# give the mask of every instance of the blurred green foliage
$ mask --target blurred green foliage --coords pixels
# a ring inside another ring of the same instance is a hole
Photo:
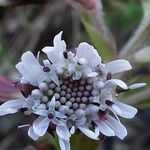
[[[105,0],[107,1],[103,1],[104,5],[104,18],[106,22],[107,26],[108,25],[115,36],[116,38],[117,44],[121,47],[127,39],[131,36],[133,32],[137,27],[143,14],[143,9],[141,5],[139,0],[116,0],[110,1],[112,0]]]

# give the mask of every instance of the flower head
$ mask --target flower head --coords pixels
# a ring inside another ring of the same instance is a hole
[[[137,109],[133,107],[118,101],[118,93],[143,86],[145,84],[140,83],[129,86],[119,79],[112,79],[112,75],[116,73],[129,70],[132,68],[128,61],[121,59],[104,64],[101,62],[101,58],[96,50],[90,45],[85,42],[80,43],[75,53],[66,50],[66,43],[61,39],[62,31],[54,37],[54,46],[47,46],[41,50],[46,54],[48,58],[44,60],[41,64],[30,51],[26,52],[22,55],[21,62],[15,66],[22,76],[19,83],[16,83],[16,87],[20,89],[24,97],[23,99],[12,100],[5,103],[0,106],[0,116],[11,114],[21,111],[26,115],[34,115],[36,119],[29,126],[28,135],[35,140],[44,135],[50,129],[57,133],[61,149],[62,150],[70,150],[70,140],[71,134],[73,134],[79,129],[84,134],[90,138],[97,140],[100,134],[108,136],[116,136],[122,139],[127,135],[127,130],[121,123],[117,115],[126,118],[132,118],[137,113]]]

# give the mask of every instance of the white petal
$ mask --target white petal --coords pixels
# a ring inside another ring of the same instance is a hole
[[[26,107],[26,105],[25,100],[19,99],[17,100],[11,100],[4,103],[0,106],[0,116],[2,116],[8,114],[12,114],[18,112],[18,109]]]
[[[69,140],[69,139],[71,135],[69,132],[69,128],[68,130],[67,126],[56,126],[56,132],[59,138],[60,136],[61,139],[68,140]]]
[[[72,126],[70,130],[70,134],[74,134],[75,132],[75,126]]]
[[[38,62],[31,51],[28,51],[26,52],[22,55],[21,60],[28,64],[33,64],[31,63],[37,64]]]
[[[51,73],[50,72],[50,77],[55,84],[57,84],[57,86],[59,86],[59,82],[58,77],[54,71]]]
[[[115,132],[103,121],[94,121],[98,127],[99,131],[103,134],[107,136],[115,136]]]
[[[43,68],[39,63],[32,53],[32,52],[29,51],[25,53],[22,56],[22,62],[21,62],[16,65],[17,70],[21,73],[22,77],[22,83],[26,83],[28,82],[36,86],[46,78],[46,74],[43,70]]]
[[[65,140],[60,138],[58,138],[60,147],[61,150],[70,150],[70,144],[69,140]]]
[[[97,140],[98,140],[98,137],[96,133],[90,130],[86,127],[82,126],[78,126],[79,129],[87,136],[92,139]]]
[[[31,126],[28,131],[28,136],[32,138],[34,140],[36,140],[40,137],[34,133],[33,128],[32,126]]]
[[[130,84],[129,89],[135,89],[140,88],[146,85],[146,83],[136,83],[131,85]]]
[[[40,136],[43,136],[46,132],[49,126],[50,120],[50,119],[46,117],[47,118],[39,117],[33,122],[33,129],[35,133],[36,134]]]
[[[55,36],[54,39],[54,47],[52,47],[48,46],[43,48],[42,51],[47,54],[48,57],[50,61],[54,64],[61,63],[63,61],[64,57],[63,58],[63,53],[66,49],[66,45],[65,41],[61,40],[61,38],[62,32],[61,32]]]
[[[17,112],[18,112],[18,110],[10,108],[2,108],[4,109],[0,109],[0,116],[3,116],[9,114],[13,114]]]
[[[82,71],[76,71],[74,75],[73,76],[73,80],[79,80],[80,79],[82,75]]]
[[[53,42],[55,47],[56,46],[60,44],[62,40],[61,41],[63,31],[62,33],[62,31],[55,36]]]
[[[58,118],[66,118],[68,117],[60,112],[56,111],[55,112],[55,116]]]
[[[47,116],[49,111],[48,110],[40,109],[38,110],[37,110],[33,113],[41,116]]]
[[[117,111],[113,109],[118,115],[123,117],[126,118],[133,118],[137,112],[137,109],[131,106],[118,101],[115,101],[115,105],[119,107],[120,111]]]
[[[63,113],[61,114],[65,114],[69,111],[69,107],[64,105],[63,105],[59,107],[59,112]]]
[[[51,119],[51,123],[52,121],[55,125],[60,126],[65,126],[65,123],[56,118],[52,118],[54,119]]]
[[[79,118],[80,117],[84,117],[85,115],[85,111],[81,109],[77,109],[75,112],[75,115]]]
[[[92,72],[88,74],[87,77],[95,77],[99,74],[95,72],[94,72]]]
[[[94,48],[94,47],[85,42],[81,42],[83,43],[80,43],[78,47],[76,52],[76,56],[79,58],[84,58],[88,61],[88,65],[91,67],[95,67],[99,64],[101,63],[101,58],[98,53]]]
[[[89,114],[93,114],[97,112],[98,112],[99,108],[98,106],[91,104],[89,104],[85,111],[87,111],[85,112]]]
[[[110,62],[105,65],[106,69],[110,71],[112,74],[120,72],[122,72],[132,69],[132,68],[130,64],[127,60],[122,59],[118,59],[120,60],[117,60]]]
[[[118,113],[121,113],[121,108],[114,104],[110,107],[107,107],[111,109],[109,110],[113,109],[112,110]]]
[[[55,96],[53,96],[51,100],[48,104],[49,110],[53,110],[51,111],[55,110],[55,103],[56,105],[55,100]]]
[[[11,100],[4,103],[0,106],[1,109],[3,107],[8,108],[12,108],[17,109],[22,108],[26,106],[25,100],[23,99],[18,99],[16,100]]]
[[[125,127],[115,119],[109,115],[107,115],[107,119],[105,121],[115,133],[115,135],[121,139],[122,139],[126,138],[124,137],[127,136],[127,131]]]
[[[111,82],[114,83],[124,89],[127,90],[128,88],[126,84],[126,83],[121,80],[117,79],[111,79],[107,81],[106,84]]]

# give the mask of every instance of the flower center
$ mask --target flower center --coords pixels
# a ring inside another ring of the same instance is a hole
[[[61,106],[68,106],[69,108],[68,116],[69,114],[69,116],[73,114],[77,109],[82,109],[84,110],[91,101],[93,97],[98,95],[101,93],[99,93],[100,91],[94,89],[93,86],[94,80],[91,78],[86,79],[82,78],[79,80],[73,80],[72,77],[62,77],[60,80],[59,78],[60,86],[58,86],[52,81],[46,81],[44,82],[39,84],[39,89],[36,89],[36,91],[32,90],[32,95],[36,98],[40,99],[42,104],[45,104],[47,108],[49,108],[48,107],[47,103],[50,101],[53,96],[55,96],[56,102],[56,107],[55,105],[56,110],[59,110]]]

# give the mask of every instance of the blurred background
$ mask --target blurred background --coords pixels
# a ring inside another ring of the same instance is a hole
[[[6,101],[21,96],[18,90],[14,88],[12,83],[18,79],[18,74],[15,68],[15,64],[19,62],[21,56],[25,51],[30,50],[35,54],[47,45],[52,45],[54,36],[61,31],[63,31],[63,38],[66,42],[69,50],[70,50],[78,46],[81,41],[86,41],[94,46],[102,57],[104,63],[119,58],[123,58],[129,60],[133,67],[132,71],[130,71],[117,75],[117,77],[122,79],[129,84],[136,82],[145,82],[148,84],[143,88],[120,95],[120,100],[137,107],[139,111],[135,118],[130,120],[124,119],[120,121],[127,127],[128,132],[128,136],[122,141],[117,138],[103,138],[97,142],[87,139],[83,136],[73,137],[71,140],[71,144],[72,150],[95,150],[150,150],[150,88],[149,84],[150,80],[150,0],[66,0],[0,0],[0,102],[1,104]],[[42,138],[37,142],[32,141],[27,135],[27,128],[17,129],[18,125],[24,124],[28,118],[25,118],[21,113],[16,115],[11,115],[0,117],[0,150],[54,150],[58,148],[57,142],[48,134]]]

